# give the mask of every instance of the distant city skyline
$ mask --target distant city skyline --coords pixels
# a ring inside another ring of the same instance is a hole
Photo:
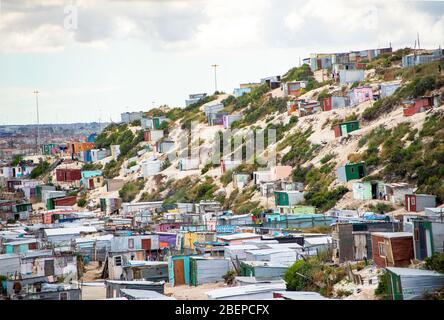
[[[160,1],[50,0],[35,1],[1,0],[0,20],[0,125],[31,124],[36,122],[34,90],[39,90],[40,123],[108,122],[120,120],[120,114],[127,111],[148,111],[154,105],[166,105],[183,108],[188,94],[214,91],[214,69],[212,65],[217,64],[217,85],[219,90],[229,93],[241,83],[257,81],[261,78],[284,73],[313,52],[342,52],[391,46],[395,48],[413,47],[418,33],[421,39],[421,47],[431,49],[439,47],[444,38],[444,1],[354,1],[336,0],[325,2],[318,0],[284,0],[276,2],[269,0],[196,0]]]

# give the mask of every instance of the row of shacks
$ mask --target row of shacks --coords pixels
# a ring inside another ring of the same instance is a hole
[[[304,254],[313,254],[319,246],[331,242],[328,237],[318,236],[324,241],[310,241],[302,236],[292,237],[292,243],[279,245],[277,240],[263,241],[261,235],[252,232],[242,233],[226,233],[231,228],[221,228],[224,233],[212,232],[190,232],[185,228],[172,232],[162,232],[140,233],[126,229],[115,229],[111,225],[90,216],[75,222],[71,221],[49,225],[43,224],[24,227],[9,225],[0,232],[1,243],[0,272],[5,279],[2,283],[6,297],[16,299],[80,299],[80,287],[74,285],[82,271],[82,266],[96,260],[103,268],[102,277],[111,281],[107,285],[137,284],[136,282],[152,282],[158,285],[165,282],[170,282],[174,285],[186,284],[196,286],[206,283],[223,281],[223,276],[230,270],[235,268],[240,271],[258,265],[257,270],[266,268],[269,263],[272,278],[281,277],[283,271]],[[206,234],[192,244],[194,249],[188,248],[188,253],[184,254],[187,236],[191,234]],[[250,241],[248,249],[243,253],[238,248],[246,241]],[[221,247],[221,250],[207,252],[208,247]],[[164,255],[166,249],[176,254]],[[131,297],[126,295],[120,289],[120,296]],[[275,265],[286,266],[275,269]],[[269,277],[265,269],[264,278]],[[136,290],[141,289],[136,287],[129,288]],[[243,257],[248,257],[247,263]]]
[[[98,260],[103,267],[103,278],[118,281],[165,281],[175,285],[197,285],[221,280],[228,270],[235,270],[243,277],[254,277],[258,282],[270,276],[274,280],[280,279],[285,271],[296,260],[329,248],[333,251],[332,257],[339,263],[350,260],[372,259],[377,266],[384,268],[404,268],[413,259],[422,260],[436,252],[442,252],[442,215],[437,208],[426,208],[426,216],[418,214],[405,221],[402,226],[383,215],[372,213],[360,214],[339,210],[323,216],[326,224],[337,223],[332,238],[324,235],[293,235],[290,239],[265,236],[293,226],[292,221],[294,217],[307,218],[314,209],[303,205],[293,205],[294,198],[281,191],[275,191],[275,204],[294,209],[293,213],[268,213],[257,222],[252,215],[234,215],[222,211],[217,202],[202,202],[198,204],[180,204],[166,211],[161,202],[122,204],[122,212],[118,215],[112,215],[105,219],[97,219],[93,213],[68,210],[57,210],[45,212],[42,216],[42,224],[29,227],[25,230],[12,226],[2,237],[2,250],[5,259],[14,255],[16,259],[35,251],[51,250],[53,255],[76,255],[82,258],[75,263],[83,264]],[[26,284],[20,280],[27,278],[26,290],[32,290],[32,280],[12,268],[7,274],[16,284],[16,296],[22,296],[17,288]],[[147,234],[131,230],[151,229]],[[403,199],[396,191],[392,196],[396,199]],[[53,283],[54,277],[42,283]],[[41,287],[42,281],[38,280],[37,289]],[[287,221],[281,221],[281,217],[287,217]],[[67,297],[62,293],[61,299]]]
[[[389,296],[395,300],[422,299],[425,293],[440,289],[444,284],[444,275],[434,271],[421,269],[410,266],[416,261],[421,261],[435,254],[444,254],[444,210],[439,208],[427,208],[424,215],[410,214],[401,216],[395,221],[365,221],[349,218],[335,224],[332,235],[333,249],[333,262],[338,263],[345,263],[351,261],[372,260],[377,267],[382,268],[389,274],[387,286],[389,290]],[[357,216],[349,212],[339,212],[346,216]]]

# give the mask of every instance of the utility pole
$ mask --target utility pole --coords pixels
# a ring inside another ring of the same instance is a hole
[[[214,72],[215,88],[215,92],[217,92],[217,67],[219,67],[219,65],[215,64],[212,65],[213,69],[214,67]]]
[[[37,133],[36,150],[36,154],[39,154],[40,136],[40,132],[39,115],[39,109],[38,98],[39,92],[40,91],[36,90],[33,92],[35,95],[36,99],[36,103],[37,121]]]

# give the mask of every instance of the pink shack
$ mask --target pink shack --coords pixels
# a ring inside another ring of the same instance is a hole
[[[292,167],[290,166],[276,166],[272,168],[271,167],[271,172],[272,180],[279,180],[288,178],[291,175],[292,171]]]
[[[369,86],[364,86],[362,87],[357,87],[353,89],[350,93],[350,101],[352,106],[355,106],[366,101],[372,101],[373,99],[373,91],[371,87]]]

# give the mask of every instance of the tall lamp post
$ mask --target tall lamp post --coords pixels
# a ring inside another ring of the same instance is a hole
[[[214,74],[215,88],[215,92],[217,92],[217,67],[221,66],[220,65],[214,64],[212,66],[214,69]]]
[[[40,153],[39,152],[40,138],[40,132],[39,115],[39,105],[38,96],[40,92],[37,90],[36,89],[33,93],[35,94],[36,101],[36,105],[37,123],[37,133],[36,150],[36,154]]]

